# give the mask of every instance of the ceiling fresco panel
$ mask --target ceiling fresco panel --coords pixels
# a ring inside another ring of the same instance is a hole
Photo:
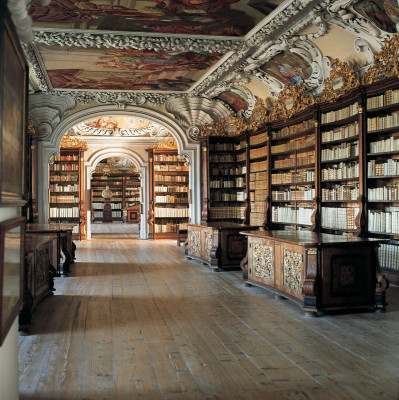
[[[43,60],[53,88],[58,89],[88,89],[111,90],[139,90],[184,91],[190,88],[192,84],[202,77],[204,73],[218,61],[222,55],[218,53],[208,54],[203,54],[192,52],[180,52],[168,53],[160,51],[128,49],[118,49],[112,48],[106,49],[69,47],[38,45],[38,49]]]
[[[29,9],[29,13],[37,27],[64,29],[82,29],[110,31],[146,32],[179,34],[225,36],[242,36],[247,33],[279,4],[281,0],[264,1],[256,0],[117,0],[85,0],[81,1],[67,0],[52,0],[50,6],[42,6],[35,0]]]

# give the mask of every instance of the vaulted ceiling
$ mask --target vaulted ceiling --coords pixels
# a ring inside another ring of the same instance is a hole
[[[286,85],[305,85],[306,89],[316,93],[321,90],[336,57],[353,65],[360,74],[372,63],[373,54],[379,50],[384,40],[397,32],[399,24],[399,6],[397,0],[123,0],[33,0],[9,0],[8,5],[20,33],[30,68],[30,93],[52,93],[69,96],[83,106],[93,102],[138,105],[155,108],[172,116],[187,130],[235,112],[248,119],[258,97],[270,103]]]

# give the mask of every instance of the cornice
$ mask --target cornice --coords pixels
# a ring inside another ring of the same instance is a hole
[[[105,48],[113,47],[126,49],[130,48],[142,50],[150,50],[170,52],[181,51],[204,52],[202,51],[211,52],[226,53],[230,51],[237,51],[245,47],[245,43],[242,38],[233,39],[191,38],[187,37],[165,36],[159,37],[144,35],[139,35],[128,32],[122,34],[110,32],[106,33],[96,33],[84,31],[65,31],[57,32],[41,30],[35,32],[34,42],[39,44],[82,47],[86,48],[90,47]]]
[[[36,84],[40,90],[47,93],[50,89],[48,85],[46,77],[43,72],[44,68],[39,61],[36,53],[32,44],[26,44],[22,43],[22,47],[27,61],[29,65],[30,71],[34,78]]]

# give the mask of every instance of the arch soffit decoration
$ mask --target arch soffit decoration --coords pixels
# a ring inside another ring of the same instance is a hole
[[[169,131],[176,141],[177,143],[179,153],[187,149],[194,149],[198,144],[190,142],[183,129],[175,122],[170,118],[157,111],[151,110],[147,108],[138,106],[130,106],[123,110],[117,109],[114,106],[101,105],[84,109],[70,114],[61,121],[53,131],[49,141],[57,153],[60,147],[61,139],[67,131],[75,125],[85,120],[106,115],[133,115],[139,117],[148,119],[157,123],[163,126]]]

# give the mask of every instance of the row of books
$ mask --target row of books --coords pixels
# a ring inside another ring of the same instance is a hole
[[[294,224],[311,225],[311,217],[314,211],[313,207],[280,207],[272,206],[272,222]]]
[[[371,97],[367,99],[367,109],[372,110],[370,109],[378,108],[395,104],[399,102],[399,90],[395,89],[397,90],[388,90],[384,93],[378,96]]]
[[[273,139],[277,139],[286,137],[299,133],[303,131],[306,131],[316,126],[316,121],[313,119],[311,119],[297,124],[285,127],[277,131],[272,132],[272,137]]]
[[[265,201],[254,201],[250,203],[250,207],[251,212],[258,213],[264,213],[266,209],[266,205]]]
[[[52,156],[52,160],[55,161],[79,161],[79,156],[75,154],[70,154],[66,155],[56,155]]]
[[[79,165],[77,164],[50,164],[49,166],[49,170],[52,171],[79,171]]]
[[[271,154],[276,154],[289,151],[296,150],[301,150],[302,148],[306,148],[315,144],[315,137],[314,135],[310,135],[303,138],[292,140],[288,142],[281,144],[271,146]]]
[[[265,180],[258,180],[256,181],[250,181],[250,185],[249,188],[250,190],[263,189],[267,189],[267,181]]]
[[[379,153],[384,152],[399,151],[399,137],[395,137],[391,136],[390,138],[384,140],[380,140],[375,142],[370,142],[370,153]]]
[[[284,168],[313,164],[315,163],[315,157],[314,152],[306,152],[308,153],[303,153],[295,155],[296,154],[291,154],[290,156],[283,159],[279,159],[274,161],[274,168]]]
[[[323,207],[321,215],[321,225],[323,228],[338,229],[351,230],[356,228],[355,223],[355,218],[359,212],[359,207]]]
[[[267,181],[268,177],[268,175],[267,171],[253,172],[251,170],[250,177],[250,182],[255,181],[259,181],[257,180],[263,181]]]
[[[267,156],[267,146],[263,146],[265,147],[255,148],[250,150],[250,158],[251,160]]]
[[[233,151],[234,149],[234,144],[232,143],[211,143],[209,146],[209,150],[212,151]]]
[[[158,203],[162,203],[181,204],[187,204],[188,200],[188,198],[174,195],[170,195],[164,196],[157,195],[156,197],[155,195],[155,202]]]
[[[312,201],[315,196],[315,189],[311,187],[298,187],[300,188],[294,190],[292,189],[288,189],[281,191],[272,191],[272,200],[281,200],[285,201],[294,200],[308,200]]]
[[[188,218],[189,216],[189,208],[187,207],[156,207],[154,210],[154,217],[157,218]]]
[[[246,166],[241,166],[243,167],[239,167],[219,168],[211,168],[211,174],[214,176],[222,176],[235,175],[239,175],[246,174],[247,168],[246,170]]]
[[[321,180],[333,180],[346,179],[359,178],[359,162],[353,162],[345,163],[341,162],[341,163],[333,165],[327,168],[323,168],[321,172]]]
[[[154,161],[157,162],[184,162],[182,163],[186,162],[186,160],[176,155],[158,154],[154,154]]]
[[[77,184],[70,185],[66,185],[50,184],[49,186],[50,192],[63,193],[74,192],[78,192],[79,190],[79,185]]]
[[[64,208],[58,207],[50,207],[49,210],[49,217],[52,218],[79,218],[79,207],[62,207]]]
[[[322,132],[322,141],[323,143],[337,140],[340,140],[356,136],[359,134],[359,125],[357,121],[354,123],[349,125],[338,127],[334,129],[328,131]]]
[[[51,174],[49,178],[50,182],[77,182],[78,180],[78,175],[55,175]]]
[[[254,172],[267,171],[268,164],[266,160],[264,161],[253,162],[250,164],[250,168],[251,172]]]
[[[237,178],[226,180],[219,180],[221,179],[215,180],[211,180],[210,183],[210,188],[213,189],[217,189],[224,188],[228,189],[241,188],[245,187],[246,180],[245,177],[235,177]]]
[[[345,119],[358,114],[358,104],[357,102],[353,104],[352,104],[347,107],[322,114],[321,119],[321,124],[335,122],[340,120]]]
[[[93,196],[102,197],[102,193],[105,188],[106,187],[102,188],[93,190]],[[123,194],[122,192],[117,190],[118,191],[112,191],[112,200],[115,201],[115,197],[122,196]]]
[[[209,158],[209,162],[216,163],[227,162],[231,162],[231,163],[235,162],[235,155],[230,153],[226,154],[212,154]]]
[[[154,232],[157,233],[176,233],[179,226],[179,224],[174,223],[171,223],[167,224],[154,224]]]
[[[372,118],[368,118],[367,121],[367,128],[369,132],[396,127],[399,126],[399,111],[397,111],[385,116],[379,116]]]
[[[217,207],[215,206],[211,206],[210,209],[210,215],[213,221],[214,220],[232,220],[230,219],[244,220],[245,218],[245,213],[246,207],[244,206],[221,206]]]
[[[399,182],[395,183],[389,184],[383,187],[373,188],[369,188],[368,191],[368,200],[373,201],[395,201],[399,200]]]
[[[321,161],[333,161],[346,158],[358,156],[359,154],[359,143],[360,142],[356,141],[352,143],[345,143],[335,146],[331,148],[322,149],[321,154]]]
[[[315,180],[315,174],[314,170],[304,170],[296,172],[279,173],[275,173],[271,175],[272,184],[277,184],[298,183],[311,182]]]
[[[250,192],[250,201],[255,201],[259,202],[262,201],[264,202],[267,196],[267,190],[257,190],[253,192]]]
[[[239,142],[240,143],[234,145],[234,149],[237,151],[241,150],[247,147],[247,143],[244,141],[243,141]]]
[[[389,159],[385,162],[378,162],[375,160],[370,160],[367,165],[368,172],[368,176],[399,176],[399,160],[391,159]]]
[[[264,222],[265,218],[264,213],[251,212],[250,215],[250,225],[255,226],[262,226]]]
[[[232,193],[228,192],[215,191],[210,193],[210,200],[213,201],[225,201],[223,202],[235,201],[240,202],[245,201],[246,196],[246,192],[244,191],[240,191]]]
[[[242,153],[240,153],[236,155],[236,162],[241,162],[246,161],[246,153],[244,152]]]
[[[356,184],[344,185],[334,185],[331,189],[323,188],[322,191],[322,201],[346,201],[357,200],[359,196],[359,184],[355,183]]]
[[[182,175],[170,175],[154,174],[154,180],[156,181],[175,182],[188,182],[188,176]]]
[[[389,269],[399,271],[399,242],[394,244],[380,244],[378,251],[378,263],[381,268]]]
[[[189,166],[182,165],[166,164],[157,164],[155,165],[154,166],[154,171],[167,172],[185,171],[189,171]]]
[[[267,132],[264,132],[255,136],[250,136],[249,141],[250,146],[254,146],[262,144],[267,142],[268,141],[268,137]]]
[[[59,195],[55,196],[50,196],[49,201],[50,199],[50,203],[79,203],[79,196],[69,195]]]
[[[399,207],[389,206],[391,207],[386,207],[384,211],[376,210],[368,210],[368,230],[372,232],[378,232],[392,234],[399,234]]]
[[[101,218],[102,220],[103,216],[103,212],[101,211],[94,211],[93,213],[93,217],[96,218]]]
[[[176,192],[187,193],[188,191],[188,187],[186,186],[162,186],[156,185],[158,186],[154,186],[154,191],[157,192]]]

